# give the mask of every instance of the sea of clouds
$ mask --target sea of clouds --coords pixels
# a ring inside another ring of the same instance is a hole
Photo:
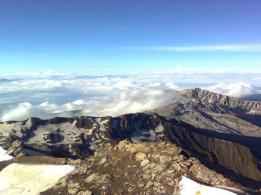
[[[32,117],[37,117],[45,119],[57,116],[67,117],[84,115],[101,116],[115,116],[128,113],[140,112],[162,106],[170,102],[175,96],[175,90],[179,90],[198,87],[219,93],[236,97],[244,97],[259,94],[261,94],[261,73],[227,73],[199,72],[185,73],[166,71],[154,71],[156,72],[119,75],[103,75],[77,74],[50,73],[4,74],[0,75],[0,121],[17,120],[23,120]]]

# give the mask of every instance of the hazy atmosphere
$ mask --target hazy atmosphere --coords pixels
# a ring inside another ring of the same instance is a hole
[[[220,1],[216,2],[203,0],[197,1],[153,1],[149,0],[139,1],[123,1],[119,0],[107,1],[85,1],[79,0],[75,2],[58,0],[42,2],[38,2],[30,0],[18,1],[9,1],[3,0],[0,4],[0,101],[1,115],[0,120],[23,120],[32,116],[42,117],[65,116],[84,114],[97,116],[116,115],[131,112],[140,112],[168,102],[171,98],[171,89],[180,89],[200,87],[216,92],[237,97],[260,94],[261,58],[261,17],[259,8],[261,4],[258,0],[247,2],[242,0]],[[141,99],[140,93],[144,95]]]

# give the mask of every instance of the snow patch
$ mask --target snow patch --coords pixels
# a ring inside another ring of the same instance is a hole
[[[13,157],[7,154],[6,151],[7,150],[4,150],[1,146],[0,148],[0,162],[3,161],[11,160]]]
[[[39,165],[33,164],[21,164],[13,163],[4,168],[0,173],[0,195],[12,195],[16,194],[25,195],[36,195],[43,191],[44,191],[56,184],[59,180],[59,179],[63,177],[67,174],[74,170],[74,166],[64,165],[51,165],[43,164]]]
[[[183,195],[222,195],[235,195],[237,194],[226,190],[214,187],[210,187],[210,186],[203,185],[192,180],[188,178],[183,176],[180,182],[181,189],[180,194]]]

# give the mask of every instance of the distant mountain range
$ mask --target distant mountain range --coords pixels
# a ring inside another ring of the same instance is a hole
[[[183,121],[197,127],[204,129],[226,133],[245,135],[252,136],[261,136],[261,102],[257,101],[252,101],[226,96],[197,88],[192,90],[185,90],[180,92],[182,98],[174,99],[169,105],[159,108],[152,111],[168,118],[175,118]]]
[[[38,155],[42,154],[60,157],[80,158],[83,159],[91,155],[105,143],[116,143],[123,140],[128,140],[133,143],[154,142],[169,141],[183,148],[187,156],[193,156],[209,167],[240,183],[244,186],[260,188],[261,186],[261,102],[234,98],[196,88],[192,90],[183,90],[179,94],[169,105],[142,113],[128,114],[116,117],[90,117],[86,116],[73,118],[56,118],[48,120],[42,120],[38,118],[31,118],[25,121],[18,122],[12,121],[0,123],[0,145],[9,150],[13,155],[18,156],[23,154],[30,155]]]

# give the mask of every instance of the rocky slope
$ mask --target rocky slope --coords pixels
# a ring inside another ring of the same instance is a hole
[[[150,115],[139,113],[141,114],[130,114],[117,117],[90,117],[68,118],[57,118],[49,120],[43,120],[36,118],[32,118],[22,122],[6,122],[0,124],[0,131],[1,135],[0,139],[0,143],[11,151],[16,155],[20,153],[26,153],[31,154],[36,152],[46,154],[50,154],[54,156],[69,157],[79,158],[88,156],[102,143],[108,141],[118,141],[128,139],[136,143],[147,141],[158,141],[168,139],[164,130],[163,123],[165,123],[164,118],[157,115]]]
[[[257,101],[250,101],[231,97],[215,93],[209,91],[196,88],[192,90],[185,90],[178,93],[182,96],[178,98],[174,98],[172,102],[166,106],[157,109],[153,111],[163,116],[170,118],[175,118],[191,124],[196,127],[209,130],[232,134],[237,134],[260,137],[261,135],[261,102]]]
[[[101,144],[108,142],[117,142],[126,139],[135,143],[139,143],[149,141],[169,141],[175,143],[184,148],[188,155],[195,156],[208,166],[224,173],[233,179],[250,186],[259,187],[261,179],[260,162],[261,153],[258,149],[261,143],[261,139],[256,137],[250,137],[239,135],[229,135],[222,133],[207,130],[194,127],[184,122],[166,118],[155,114],[152,115],[139,113],[141,114],[129,114],[114,118],[110,117],[100,118],[87,117],[75,118],[58,118],[50,120],[42,120],[34,118],[23,122],[10,122],[1,124],[0,128],[1,132],[5,132],[7,136],[2,136],[2,142],[6,146],[10,146],[8,151],[16,155],[26,154],[33,155],[50,155],[59,157],[84,158],[91,155]],[[6,131],[9,130],[9,135]]]
[[[196,158],[192,158],[185,155],[183,150],[172,143],[166,142],[155,143],[155,142],[136,144],[126,141],[122,141],[115,145],[109,143],[105,144],[96,151],[94,155],[81,162],[76,172],[61,180],[58,184],[41,194],[45,195],[62,194],[75,194],[79,195],[88,194],[155,194],[169,194],[178,195],[182,186],[179,185],[182,175],[196,180],[201,183],[228,189],[233,192],[240,194],[246,194],[241,191],[235,189],[242,187],[221,175],[209,169],[201,163]]]
[[[46,155],[69,158],[79,159],[93,159],[96,151],[101,151],[102,155],[106,155],[101,148],[107,144],[116,144],[123,140],[127,140],[138,145],[145,142],[156,142],[159,146],[162,141],[167,141],[176,145],[182,149],[183,155],[187,158],[196,158],[206,166],[222,174],[227,177],[232,181],[238,182],[243,186],[253,189],[261,189],[261,151],[258,149],[261,148],[261,132],[260,128],[261,124],[261,103],[243,100],[220,95],[199,89],[182,91],[180,95],[182,98],[174,99],[170,105],[147,113],[128,114],[117,117],[87,117],[65,118],[56,118],[49,120],[42,120],[37,118],[33,118],[20,122],[13,121],[0,123],[0,145],[6,148],[12,154],[16,156],[25,155],[33,156]],[[92,162],[88,163],[88,170],[97,170]],[[123,166],[120,164],[116,164],[115,168]],[[131,154],[127,152],[127,156],[131,158]],[[146,159],[152,162],[156,159]],[[96,186],[94,190],[99,188],[101,186]],[[89,173],[84,173],[86,178]],[[79,182],[80,186],[85,184]],[[176,154],[170,157],[175,158]],[[98,169],[103,169],[101,165]],[[128,175],[130,170],[126,170]],[[79,174],[77,177],[82,178]],[[168,188],[163,188],[168,191]]]

